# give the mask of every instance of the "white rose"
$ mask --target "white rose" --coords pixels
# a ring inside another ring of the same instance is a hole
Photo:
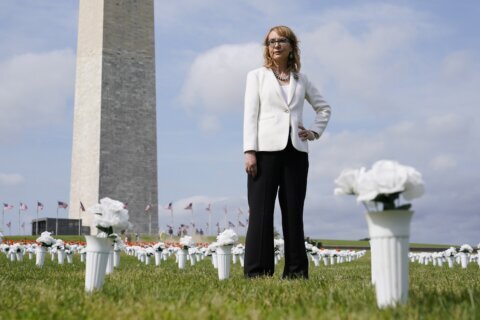
[[[337,186],[334,191],[334,195],[351,195],[358,194],[358,189],[357,185],[358,181],[358,177],[360,173],[365,171],[365,168],[362,167],[361,169],[347,169],[343,170],[338,178],[334,181]]]
[[[238,241],[238,235],[231,229],[227,229],[217,236],[217,242],[220,246],[227,245],[231,245]]]
[[[424,185],[421,174],[413,168],[411,167],[406,166],[407,174],[407,180],[405,184],[405,190],[403,194],[404,199],[409,200],[422,196],[425,192]]]

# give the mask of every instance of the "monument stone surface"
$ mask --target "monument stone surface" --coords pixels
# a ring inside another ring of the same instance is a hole
[[[87,209],[104,196],[127,203],[133,232],[145,233],[149,231],[150,213],[152,224],[152,233],[158,233],[158,207],[156,119],[155,64],[154,31],[154,0],[79,0],[79,18],[76,75],[70,201],[70,218],[78,219],[80,212],[80,200]],[[90,226],[93,234],[97,234],[93,223],[93,214],[82,212],[83,226]],[[145,209],[150,203],[151,209],[146,213]]]

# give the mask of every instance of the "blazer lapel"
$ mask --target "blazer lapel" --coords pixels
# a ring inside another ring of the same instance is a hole
[[[288,105],[289,107],[292,102],[293,98],[296,91],[297,80],[296,80],[293,72],[290,72],[290,81],[291,81],[289,90],[288,101]]]
[[[270,77],[272,79],[270,80],[274,82],[274,86],[277,93],[278,97],[283,103],[284,106],[288,108],[288,105],[283,97],[281,90],[280,84],[276,78],[273,72],[273,70],[269,69]]]

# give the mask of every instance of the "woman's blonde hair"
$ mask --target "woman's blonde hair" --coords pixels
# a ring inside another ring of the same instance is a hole
[[[288,58],[287,65],[288,70],[295,73],[299,73],[301,67],[300,56],[300,50],[298,46],[298,42],[297,38],[295,34],[289,27],[285,26],[276,26],[272,27],[266,35],[264,41],[264,66],[268,68],[272,68],[275,64],[273,59],[270,55],[268,43],[268,37],[271,32],[274,31],[279,34],[279,35],[288,39],[291,47],[292,51]]]

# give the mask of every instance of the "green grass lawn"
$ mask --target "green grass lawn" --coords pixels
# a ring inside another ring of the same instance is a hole
[[[4,254],[0,254],[0,319],[333,319],[480,319],[480,271],[477,265],[470,264],[468,269],[426,266],[415,263],[410,266],[410,292],[408,305],[379,311],[376,306],[374,289],[370,284],[370,259],[368,255],[357,261],[330,266],[315,267],[310,264],[310,280],[284,280],[280,278],[283,265],[280,261],[273,278],[249,280],[244,279],[240,264],[232,265],[231,279],[220,282],[209,258],[183,270],[178,270],[173,256],[159,267],[141,264],[136,258],[122,254],[120,267],[107,277],[103,289],[90,295],[84,293],[84,264],[80,262],[79,255],[75,255],[73,264],[58,265],[47,255],[44,268],[36,268],[34,260],[27,259],[23,262],[9,262]]]

